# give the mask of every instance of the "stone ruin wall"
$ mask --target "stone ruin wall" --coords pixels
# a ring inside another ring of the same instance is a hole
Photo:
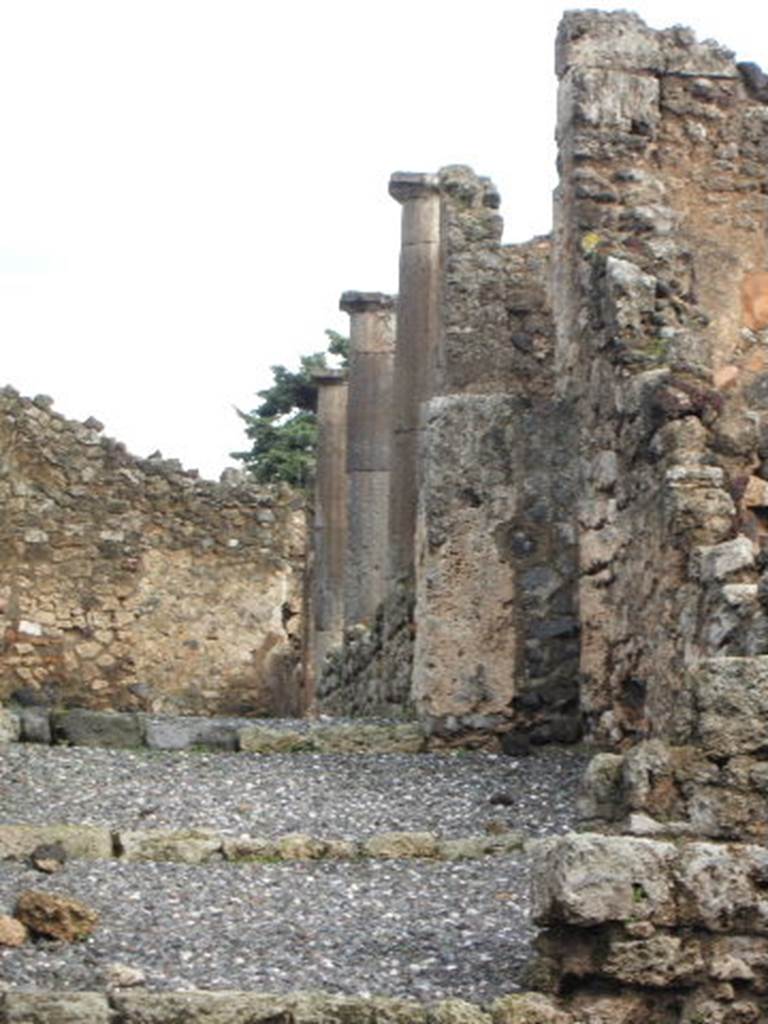
[[[651,31],[634,14],[573,11],[564,17],[558,39],[560,172],[549,277],[546,241],[502,247],[492,186],[464,170],[445,169],[430,186],[440,195],[441,229],[432,392],[422,409],[413,692],[419,711],[441,731],[528,727],[521,713],[536,703],[531,640],[557,635],[537,623],[577,619],[581,713],[588,736],[609,746],[588,766],[581,808],[589,831],[542,842],[536,856],[537,985],[552,993],[540,1020],[565,1024],[750,1024],[768,1019],[768,724],[768,652],[766,648],[766,521],[768,517],[766,196],[768,192],[768,79],[753,66],[740,66],[716,43],[699,44],[688,30]],[[562,588],[538,619],[527,600],[525,580],[548,592],[553,569]],[[507,551],[506,575],[494,557],[491,539]]]
[[[106,709],[203,714],[298,714],[300,690],[296,676],[299,643],[304,532],[302,507],[288,490],[253,487],[236,481],[230,485],[204,482],[172,461],[133,458],[120,444],[102,436],[100,423],[68,421],[50,408],[50,399],[27,400],[6,387],[0,394],[0,606],[0,700]]]
[[[765,81],[754,69],[738,67],[718,44],[698,44],[688,30],[650,31],[635,15],[573,12],[563,19],[559,35],[561,181],[555,235],[559,378],[575,405],[580,431],[579,547],[581,564],[582,702],[590,733],[614,748],[593,758],[586,774],[582,812],[591,831],[545,842],[536,868],[536,917],[545,930],[540,937],[540,978],[559,998],[568,1022],[719,1024],[764,1021],[768,1016],[768,882],[766,757],[768,753],[768,680],[762,574],[765,563],[764,398],[768,320],[758,318],[751,299],[765,269],[768,120]]]
[[[578,429],[582,705],[592,734],[615,743],[627,736],[684,734],[691,711],[684,684],[685,670],[707,655],[761,653],[765,643],[765,622],[755,592],[768,495],[761,468],[765,412],[766,344],[743,308],[743,288],[765,267],[768,107],[752,97],[730,54],[715,44],[697,44],[689,30],[650,31],[637,18],[585,13],[567,16],[558,38],[560,185],[556,198],[555,313],[558,328],[557,383],[575,405]]]

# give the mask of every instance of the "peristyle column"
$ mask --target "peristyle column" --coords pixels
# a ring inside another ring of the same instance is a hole
[[[345,625],[370,622],[377,607],[386,595],[389,534],[389,506],[392,433],[392,397],[395,320],[395,298],[381,293],[347,291],[341,296],[340,308],[350,316],[350,350],[347,429],[347,448],[348,520],[345,580]]]
[[[320,674],[326,653],[342,643],[344,619],[344,569],[347,521],[346,451],[347,383],[344,371],[328,369],[315,373],[313,378],[318,388],[317,423],[318,429],[314,521],[314,563],[312,597],[313,634],[310,640],[312,655],[310,659],[311,691]]]
[[[389,185],[390,195],[402,204],[402,225],[393,391],[393,443],[390,488],[390,557],[389,572],[392,580],[414,576],[414,542],[418,493],[418,459],[420,428],[420,407],[432,394],[439,329],[438,304],[440,229],[440,198],[437,175],[398,172],[392,176]]]

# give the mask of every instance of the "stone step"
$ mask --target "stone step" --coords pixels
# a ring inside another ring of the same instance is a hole
[[[445,744],[435,740],[430,743],[418,723],[395,720],[260,720],[240,718],[151,715],[140,712],[112,712],[83,709],[56,710],[40,707],[0,709],[0,740],[126,749],[146,747],[155,750],[203,750],[268,754],[298,752],[329,753],[416,753]]]
[[[362,840],[354,840],[315,836],[305,833],[289,833],[275,838],[244,834],[233,836],[210,829],[167,830],[163,829],[115,830],[96,826],[52,824],[43,826],[27,825],[0,825],[0,861],[28,859],[39,846],[59,844],[67,859],[175,862],[189,864],[217,863],[221,862],[248,863],[283,861],[385,859],[420,859],[449,861],[507,854],[523,849],[528,838],[518,831],[503,831],[497,834],[444,838],[433,832],[381,832]]]
[[[323,1024],[342,1022],[349,1024],[522,1024],[535,1021],[539,1024],[558,1024],[569,1019],[547,997],[534,993],[518,993],[501,996],[484,1006],[457,999],[448,999],[431,1003],[383,997],[351,997],[319,992],[290,992],[282,995],[247,991],[203,992],[197,991],[162,993],[142,991],[75,992],[23,991],[10,990],[0,994],[0,1024],[162,1024]]]

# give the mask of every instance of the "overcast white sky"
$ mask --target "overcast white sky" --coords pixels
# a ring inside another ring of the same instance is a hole
[[[269,366],[324,347],[324,328],[347,329],[337,301],[343,289],[396,291],[399,208],[387,195],[387,180],[393,170],[432,171],[448,163],[467,163],[493,178],[502,193],[508,241],[548,232],[554,173],[553,37],[564,5],[554,2],[414,0],[257,3],[253,0],[0,0],[0,384],[11,383],[25,394],[50,393],[59,412],[81,420],[92,414],[139,456],[158,449],[213,477],[228,463],[228,453],[247,444],[233,407],[253,408],[256,391],[270,383]],[[656,28],[682,23],[735,49],[739,56],[768,66],[768,10],[752,0],[708,4],[698,0],[640,0],[631,6]],[[583,5],[611,10],[618,5],[592,0]]]

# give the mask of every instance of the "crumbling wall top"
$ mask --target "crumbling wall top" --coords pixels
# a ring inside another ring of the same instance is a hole
[[[608,12],[596,10],[566,11],[559,25],[556,42],[555,74],[561,77],[574,66],[608,70],[617,69],[627,71],[735,78],[739,73],[733,61],[734,53],[711,39],[700,43],[691,29],[679,26],[661,31],[652,30],[637,14],[626,11]]]

